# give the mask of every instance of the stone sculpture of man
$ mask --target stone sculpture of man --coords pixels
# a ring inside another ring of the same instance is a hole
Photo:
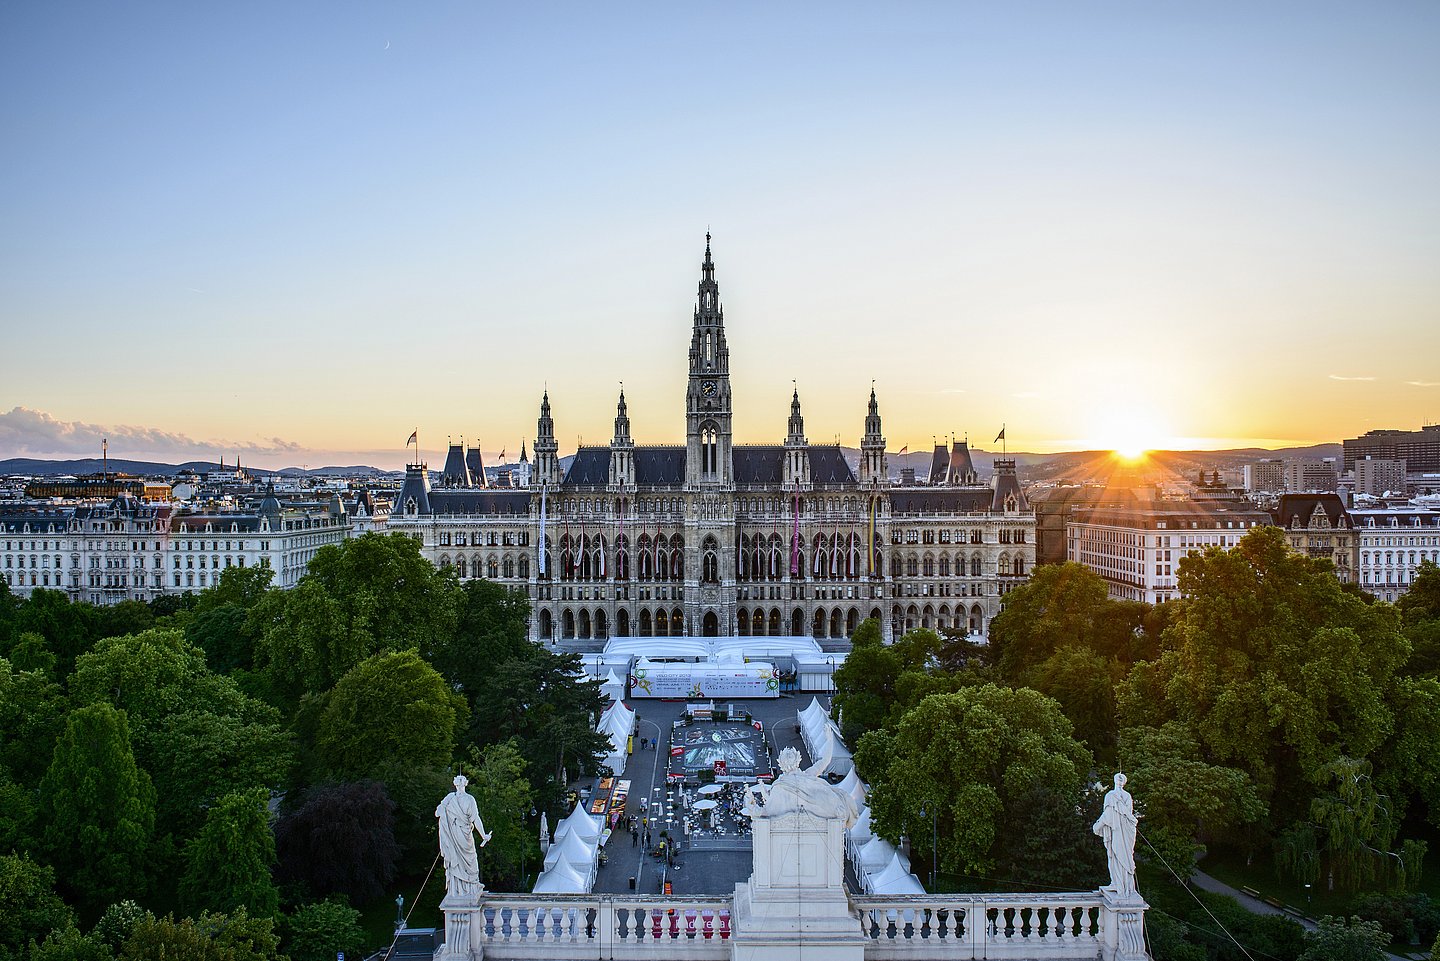
[[[485,831],[475,800],[467,792],[468,779],[462,774],[454,777],[455,792],[446,795],[436,810],[440,850],[444,861],[449,895],[458,898],[473,898],[484,890],[479,874],[478,853],[473,834],[479,834],[482,847],[490,841],[492,835]]]
[[[1125,789],[1127,778],[1122,772],[1114,776],[1114,787],[1105,795],[1102,814],[1092,827],[1093,833],[1101,837],[1106,847],[1111,883],[1104,889],[1121,898],[1130,898],[1137,895],[1134,853],[1139,819],[1134,811],[1133,798]]]
[[[857,813],[853,799],[846,793],[820,777],[820,773],[830,764],[834,744],[827,740],[825,758],[807,770],[799,770],[800,754],[793,748],[784,748],[779,757],[780,774],[771,785],[756,784],[747,789],[745,813],[754,818],[774,818],[798,812],[825,819],[841,819],[847,829],[856,821]]]

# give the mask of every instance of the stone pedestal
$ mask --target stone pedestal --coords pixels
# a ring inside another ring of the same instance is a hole
[[[440,905],[445,921],[445,943],[441,958],[445,961],[478,961],[482,956],[478,931],[473,929],[478,913],[480,895],[466,896],[447,894]]]
[[[735,932],[731,940],[733,961],[792,961],[804,952],[827,961],[863,961],[866,941],[858,919],[851,910],[843,884],[845,819],[816,817],[800,810],[780,817],[754,819],[754,869],[750,881],[737,885],[734,910]]]
[[[1102,961],[1151,961],[1145,946],[1143,922],[1148,905],[1138,894],[1120,897],[1110,890],[1101,888],[1103,906],[1102,919]]]

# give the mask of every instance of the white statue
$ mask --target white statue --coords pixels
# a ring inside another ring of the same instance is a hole
[[[477,848],[472,834],[479,834],[482,847],[490,841],[492,835],[485,831],[475,800],[466,791],[468,780],[462,773],[454,778],[455,791],[447,795],[436,809],[440,849],[445,865],[448,895],[459,898],[472,898],[485,889],[480,880]]]
[[[1122,772],[1114,775],[1114,788],[1106,793],[1101,816],[1092,827],[1093,833],[1101,837],[1106,847],[1111,884],[1101,890],[1109,891],[1122,899],[1137,896],[1134,852],[1137,834],[1138,818],[1134,811],[1133,798],[1125,789],[1127,778]]]
[[[798,812],[824,819],[842,819],[847,830],[854,823],[858,814],[854,801],[848,794],[823,779],[820,775],[828,767],[833,755],[833,731],[827,737],[825,756],[818,763],[803,771],[799,769],[800,753],[791,746],[782,750],[778,759],[781,773],[770,786],[758,783],[747,788],[745,813],[752,818],[773,818]]]

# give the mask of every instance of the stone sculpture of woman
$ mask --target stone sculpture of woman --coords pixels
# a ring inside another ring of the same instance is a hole
[[[1093,825],[1093,833],[1101,837],[1106,847],[1111,884],[1104,888],[1122,899],[1137,896],[1134,853],[1139,819],[1134,811],[1133,798],[1125,789],[1127,778],[1122,772],[1114,776],[1114,788],[1106,793],[1101,816]]]
[[[482,847],[490,841],[492,835],[485,831],[475,800],[467,792],[468,779],[462,774],[454,778],[455,791],[447,795],[436,809],[440,849],[445,865],[448,895],[458,898],[473,898],[483,891],[479,873],[478,854],[473,835],[479,833]]]

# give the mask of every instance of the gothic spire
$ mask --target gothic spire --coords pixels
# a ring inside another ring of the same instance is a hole
[[[619,397],[614,425],[614,436],[612,440],[612,446],[627,445],[631,443],[630,428],[627,406],[622,386]]]
[[[805,444],[803,419],[797,387],[792,396],[791,412],[788,424],[787,444]]]

